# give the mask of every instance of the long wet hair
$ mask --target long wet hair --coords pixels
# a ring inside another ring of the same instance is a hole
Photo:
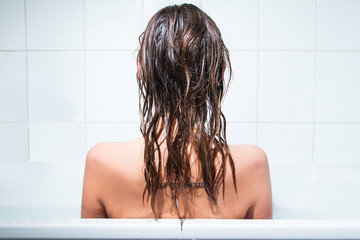
[[[143,194],[143,198],[151,199],[151,206],[155,216],[155,195],[164,182],[170,183],[166,186],[171,187],[172,198],[176,204],[185,185],[191,183],[190,149],[195,154],[199,167],[202,183],[207,195],[216,203],[220,186],[223,185],[223,195],[225,190],[224,180],[227,160],[230,164],[235,190],[235,169],[226,138],[226,120],[221,110],[221,104],[232,75],[228,49],[224,45],[220,32],[213,20],[196,6],[189,4],[164,7],[152,17],[140,38],[140,47],[137,58],[138,69],[137,77],[140,93],[141,132],[144,138],[144,174],[146,185]],[[162,156],[159,148],[162,143],[166,144],[167,156]],[[229,70],[229,79],[225,84],[224,71],[227,66]],[[220,164],[215,163],[218,158]]]

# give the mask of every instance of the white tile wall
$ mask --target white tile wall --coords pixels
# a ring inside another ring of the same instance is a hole
[[[29,132],[30,162],[71,162],[73,161],[78,162],[85,161],[86,152],[85,137],[85,125],[82,123],[30,123],[29,128]]]
[[[259,45],[260,49],[295,49],[299,50],[308,49],[314,49],[315,43],[316,6],[316,0],[260,0],[259,11]]]
[[[268,157],[269,161],[283,161],[287,162],[296,161],[312,161],[313,131],[313,124],[283,124],[261,123],[258,127],[258,142],[259,146],[263,148],[266,153]]]
[[[55,170],[59,163],[70,164],[83,164],[88,149],[96,143],[106,141],[125,141],[139,137],[138,90],[136,79],[136,50],[138,38],[152,15],[162,7],[185,2],[172,0],[0,0],[0,162],[6,170],[32,171],[33,183],[44,182],[49,179],[49,187],[45,182],[37,193],[52,202],[57,203],[57,195],[46,194],[51,185],[59,186],[60,176],[71,176],[64,171],[68,166]],[[203,0],[187,1],[203,9],[217,23],[230,50],[234,74],[234,78],[224,102],[224,112],[227,118],[227,136],[230,144],[250,143],[260,145],[266,152],[271,162],[306,162],[310,164],[332,162],[359,162],[360,157],[358,152],[360,116],[360,69],[360,32],[360,1],[354,0],[258,0],[231,0],[225,1]],[[0,192],[6,191],[11,192],[11,185],[19,194],[8,195],[15,198],[29,195],[20,194],[28,185],[14,184],[0,185]],[[78,197],[63,200],[77,206]],[[72,189],[70,193],[79,192],[78,185]],[[27,181],[27,178],[18,177],[19,181]],[[66,187],[60,187],[61,191],[66,192]],[[13,200],[15,205],[21,202]]]
[[[87,124],[87,151],[93,146],[98,143],[103,142],[121,142],[130,141],[135,139],[141,137],[140,128],[140,123],[137,122],[133,123],[91,123]]]
[[[152,14],[167,5],[184,3],[185,1],[170,0],[166,1],[154,0],[150,1],[112,0],[107,1],[89,0],[82,1],[38,0],[15,1],[1,0],[0,33],[4,36],[0,40],[0,84],[0,122],[19,122],[88,123],[87,147],[98,141],[118,138],[112,130],[128,124],[135,125],[139,122],[137,88],[135,76],[136,69],[135,62],[137,39]],[[359,52],[348,51],[359,49],[358,32],[359,18],[357,14],[359,6],[357,1],[344,1],[334,0],[322,1],[308,0],[300,1],[268,0],[252,1],[248,0],[220,2],[211,0],[194,0],[188,1],[200,7],[213,18],[222,31],[225,41],[230,49],[234,75],[223,109],[229,123],[229,139],[234,142],[260,143],[262,123],[306,123],[329,122],[335,124],[359,122],[360,114],[358,110],[359,94]],[[28,52],[5,52],[9,50],[21,51],[25,49],[34,49]],[[315,47],[335,51],[316,51]],[[97,138],[102,130],[109,133]],[[247,133],[241,137],[236,133],[240,131]]]
[[[227,122],[226,128],[227,140],[230,145],[243,144],[256,144],[256,123],[243,123],[231,122]]]
[[[28,132],[26,123],[0,123],[0,162],[28,162]]]
[[[360,123],[355,124],[315,124],[314,161],[328,161],[335,162],[339,161],[344,162],[360,162],[360,154],[359,150],[360,142]]]
[[[360,93],[360,52],[320,52],[317,56],[316,98],[315,101],[315,120],[322,122],[360,122]]]
[[[138,45],[138,38],[141,33],[141,0],[85,0],[85,31],[86,49],[124,49],[135,50]]]
[[[230,54],[233,73],[233,77],[230,83],[229,88],[224,100],[223,107],[223,111],[228,121],[237,122],[256,122],[257,94],[257,57],[256,52],[244,52],[232,51]]]
[[[259,58],[259,104],[258,108],[259,114],[259,121],[290,122],[309,122],[313,121],[313,96],[314,74],[314,54],[310,52],[261,52]]]
[[[3,50],[25,49],[25,33],[24,0],[1,0],[0,3],[0,49]]]
[[[80,216],[80,211],[81,193],[83,178],[83,174],[85,164],[83,162],[41,163],[7,163],[0,162],[0,188],[2,191],[2,196],[0,199],[0,207],[3,211],[7,208],[13,211],[11,216],[13,219],[17,215],[21,216],[26,215],[26,211],[39,211],[39,215],[29,215],[28,218],[41,218],[41,215],[54,219],[57,215],[45,214],[44,211],[48,211],[54,214],[54,209],[64,209],[61,207],[72,207],[78,211],[72,214],[66,213],[67,208],[64,208],[65,212],[62,216],[77,218]],[[17,207],[21,210],[17,212],[13,209]],[[8,187],[11,184],[12,188]],[[4,212],[1,212],[1,217]]]
[[[26,13],[27,35],[27,45],[28,49],[61,49],[65,50],[70,49],[83,49],[83,4],[83,0],[26,0]]]
[[[48,51],[46,52],[28,52],[28,73],[29,107],[29,117],[31,122],[45,122],[50,121],[54,122],[69,121],[85,121],[84,78],[84,53],[80,52],[70,52]]]
[[[201,3],[202,8],[215,22],[219,28],[224,39],[226,46],[230,49],[257,49],[257,26],[258,22],[257,13],[257,1],[249,0],[228,0],[225,5],[223,1],[211,0],[202,0]]]
[[[360,8],[360,1],[354,0],[327,0],[325,1],[319,1],[318,10],[318,31],[317,44],[319,49],[336,50],[360,50],[360,14],[359,16]]]
[[[87,102],[86,104],[87,120],[91,122],[114,122],[135,121],[139,121],[138,89],[136,77],[136,54],[131,51],[124,51],[122,52],[90,52],[86,53],[86,79],[87,77],[86,90]]]
[[[0,52],[0,122],[27,122],[27,94],[26,71],[26,60],[25,53],[21,52]]]

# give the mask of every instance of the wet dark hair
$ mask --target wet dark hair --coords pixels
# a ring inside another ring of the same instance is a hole
[[[200,165],[200,174],[206,194],[216,203],[220,186],[223,185],[223,195],[225,191],[224,180],[227,160],[230,164],[234,185],[236,190],[234,163],[226,139],[226,120],[221,110],[222,100],[231,78],[231,67],[228,50],[224,44],[219,30],[213,20],[196,6],[189,4],[164,7],[152,17],[140,39],[140,47],[137,58],[138,68],[137,76],[140,93],[141,132],[145,140],[144,153],[144,174],[146,185],[143,195],[143,201],[147,193],[147,199],[151,198],[151,206],[155,216],[155,196],[164,181],[169,183],[175,204],[185,185],[191,183],[191,172],[189,147],[194,152]],[[160,146],[164,141],[166,144],[167,158],[160,153]],[[230,74],[229,80],[225,85],[224,71],[228,66]],[[218,167],[215,161],[217,158],[220,162]],[[162,133],[165,137],[160,139]]]

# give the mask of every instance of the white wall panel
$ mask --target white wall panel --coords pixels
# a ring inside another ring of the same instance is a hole
[[[25,50],[25,17],[24,0],[1,0],[0,3],[0,50]]]
[[[318,49],[335,50],[360,50],[360,14],[359,16],[360,8],[360,1],[354,0],[327,0],[325,1],[319,1],[318,10],[318,28],[317,43]]]
[[[21,52],[0,52],[0,122],[27,122],[27,93],[26,70],[26,58],[25,53]]]
[[[133,140],[142,136],[140,130],[140,123],[87,123],[87,150],[88,150],[95,145],[102,142],[125,142]]]
[[[28,131],[26,123],[0,123],[0,162],[28,162]]]
[[[297,50],[314,49],[315,43],[316,8],[316,0],[260,0],[259,11],[259,49],[286,49]]]
[[[232,145],[243,144],[256,144],[256,124],[254,123],[245,123],[227,122],[226,129],[228,130],[226,131],[228,144]]]
[[[313,119],[313,96],[314,74],[314,54],[309,52],[261,52],[259,58],[259,121],[290,122],[311,122]]]
[[[26,3],[27,38],[27,45],[28,49],[76,49],[83,49],[83,0],[27,0]]]
[[[249,0],[230,0],[225,2],[216,0],[203,0],[201,3],[202,9],[213,19],[220,30],[225,43],[228,48],[232,50],[237,49],[257,49],[257,26],[258,22],[257,1]]]
[[[355,124],[315,124],[315,140],[314,159],[315,161],[330,162],[360,162],[360,154],[359,150],[360,142],[360,124],[359,123]]]
[[[85,161],[86,150],[85,141],[85,126],[81,123],[30,123],[29,127],[30,145],[30,162],[80,162]]]
[[[139,46],[138,38],[141,33],[141,0],[85,0],[85,29],[86,49],[123,49],[134,50]]]
[[[84,53],[80,52],[73,52],[48,51],[44,52],[29,52],[28,57],[29,113],[30,122],[41,122],[84,121],[85,117],[84,76]]]
[[[237,122],[255,122],[257,117],[257,56],[255,52],[244,52],[232,51],[230,54],[233,73],[233,78],[230,84],[228,91],[225,96],[223,106],[223,111],[228,121]],[[228,76],[224,79],[227,81]]]
[[[135,121],[139,121],[138,90],[136,75],[136,65],[135,54],[130,51],[125,52],[88,52],[86,55],[86,91],[87,101],[86,105],[87,116],[87,120],[91,122],[104,122]]]
[[[313,131],[313,124],[274,124],[264,123],[258,125],[258,142],[259,146],[263,148],[266,153],[268,157],[269,161],[283,161],[287,162],[296,161],[312,161]]]
[[[315,120],[321,122],[360,122],[360,58],[360,52],[320,52],[317,56],[317,73],[316,86],[315,109]]]

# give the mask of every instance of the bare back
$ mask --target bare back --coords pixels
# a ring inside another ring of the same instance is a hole
[[[151,208],[150,201],[143,201],[143,193],[145,186],[143,171],[144,166],[143,153],[143,138],[126,143],[112,142],[97,144],[90,150],[87,156],[83,187],[82,210],[82,218],[100,217],[121,218],[154,218],[155,216]],[[271,187],[267,159],[265,153],[259,148],[253,145],[229,146],[235,163],[237,192],[235,191],[230,166],[226,167],[225,184],[225,195],[221,186],[216,204],[207,195],[204,188],[185,188],[186,193],[180,195],[178,203],[179,213],[186,218],[217,218],[224,219],[259,218],[272,218]],[[167,187],[158,190],[156,197],[156,210],[161,218],[178,218],[175,204]],[[196,160],[192,166],[192,170],[196,176]]]

